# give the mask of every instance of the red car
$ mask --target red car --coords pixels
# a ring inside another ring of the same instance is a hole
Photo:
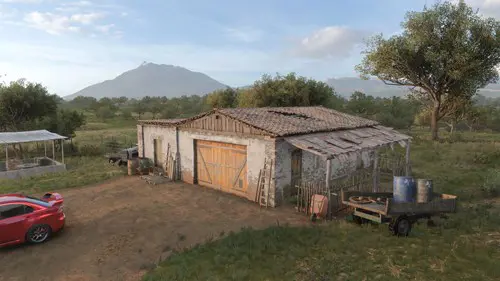
[[[33,243],[42,243],[49,239],[50,235],[62,229],[65,223],[65,215],[63,211],[63,197],[57,193],[48,193],[39,199],[34,197],[18,194],[10,194],[0,195],[0,247],[28,242]]]

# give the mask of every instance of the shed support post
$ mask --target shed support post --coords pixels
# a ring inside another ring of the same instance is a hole
[[[327,194],[328,201],[327,212],[327,218],[330,219],[332,218],[332,213],[331,190],[330,184],[331,166],[331,160],[329,159],[327,159],[326,164],[326,177],[325,182]]]
[[[373,171],[373,186],[372,191],[374,192],[378,192],[379,188],[379,169],[378,167],[379,163],[378,150],[375,150],[374,152]]]
[[[55,162],[55,142],[53,139],[52,144],[52,155],[53,157],[52,158]]]
[[[47,150],[46,141],[44,141],[44,154],[46,158],[47,156]]]
[[[62,164],[64,164],[64,139],[61,139],[61,150],[62,160]]]
[[[10,170],[9,169],[8,160],[9,157],[8,156],[8,144],[5,144],[5,148],[6,164],[6,171]]]
[[[406,143],[406,147],[405,164],[405,176],[410,176],[411,172],[410,161],[410,141],[409,139]]]

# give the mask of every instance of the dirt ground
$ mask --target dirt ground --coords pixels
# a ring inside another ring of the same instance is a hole
[[[107,280],[137,280],[158,261],[168,256],[172,249],[180,249],[215,238],[230,231],[237,231],[246,226],[261,228],[278,223],[295,225],[307,223],[306,217],[284,208],[266,209],[246,200],[201,187],[178,183],[171,183],[154,186],[148,185],[138,177],[127,177],[95,186],[60,191],[65,198],[66,228],[47,243],[40,245],[24,245],[0,250],[0,280],[49,280],[54,281]]]

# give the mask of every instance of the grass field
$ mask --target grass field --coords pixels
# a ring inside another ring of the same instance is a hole
[[[429,142],[426,135],[418,134],[412,145],[412,168],[415,176],[434,179],[435,190],[460,195],[459,211],[448,219],[437,219],[437,227],[429,228],[424,224],[415,226],[409,238],[397,238],[390,235],[385,225],[375,226],[360,226],[342,221],[313,227],[294,228],[290,227],[275,227],[264,230],[246,230],[176,254],[162,263],[143,279],[148,281],[169,280],[463,280],[500,280],[500,270],[497,263],[500,258],[500,201],[494,198],[500,194],[500,179],[498,168],[500,164],[500,137],[494,134],[459,134],[440,143]]]
[[[110,165],[104,157],[70,157],[65,159],[68,170],[64,172],[41,175],[17,180],[0,180],[0,193],[21,192],[29,193],[51,191],[67,188],[84,186],[97,183],[120,176],[126,175],[126,168]]]
[[[438,226],[433,228],[417,224],[409,238],[395,238],[388,233],[386,226],[365,225],[361,226],[342,221],[301,228],[282,226],[261,230],[244,229],[240,232],[221,235],[220,239],[177,252],[143,278],[148,281],[169,280],[484,280],[499,280],[500,272],[498,265],[500,258],[500,201],[496,196],[500,195],[500,136],[488,133],[461,133],[451,137],[443,133],[443,142],[432,142],[428,140],[429,133],[416,130],[411,152],[413,175],[433,179],[436,191],[457,194],[460,199],[459,211],[448,219],[437,219]],[[0,181],[0,192],[39,192],[92,184],[126,174],[124,169],[109,165],[103,157],[67,157],[68,172],[48,175],[13,181],[7,180]],[[78,132],[74,143],[98,145],[109,138],[136,140],[135,125],[118,129],[100,128],[93,129]]]

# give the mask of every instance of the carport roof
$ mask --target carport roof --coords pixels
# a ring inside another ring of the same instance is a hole
[[[398,143],[403,146],[406,146],[406,142],[410,140],[411,137],[400,133],[393,129],[386,127],[377,125],[377,126],[337,131],[286,137],[285,141],[302,150],[308,151],[326,159],[331,159],[339,156],[366,150],[372,150],[382,146]]]
[[[62,139],[66,139],[66,137],[60,135],[55,133],[50,132],[46,130],[36,130],[32,131],[8,132],[0,132],[0,144],[9,144],[22,143],[42,141],[46,141]]]

